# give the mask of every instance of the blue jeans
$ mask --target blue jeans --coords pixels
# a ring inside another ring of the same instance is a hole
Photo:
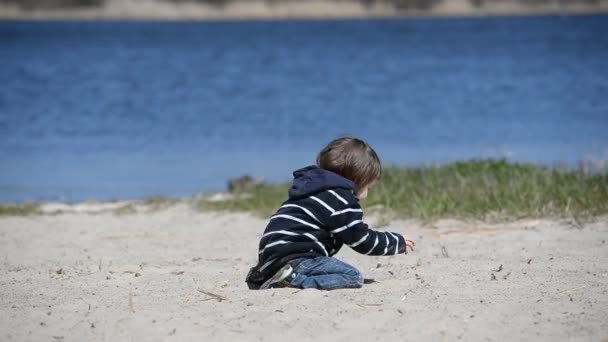
[[[290,262],[293,268],[295,276],[290,286],[294,288],[315,288],[321,290],[328,290],[352,288],[361,288],[363,284],[363,275],[354,267],[333,257],[320,256],[315,258],[308,258],[298,259]]]

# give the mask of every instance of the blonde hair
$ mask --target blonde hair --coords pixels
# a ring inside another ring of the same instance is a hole
[[[360,139],[352,137],[342,137],[333,140],[325,147],[320,151],[317,157],[317,165],[321,168],[333,172],[350,180],[359,188],[366,187],[382,177],[382,169],[380,160],[378,156],[371,146],[364,141]]]

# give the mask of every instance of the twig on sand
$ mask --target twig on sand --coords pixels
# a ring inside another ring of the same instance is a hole
[[[199,288],[198,291],[217,300],[217,301],[221,302],[225,300],[227,300],[229,299],[225,297]]]
[[[572,216],[572,221],[574,221],[570,224],[576,228],[580,230],[582,230],[584,227],[579,218],[575,215]]]
[[[129,309],[131,313],[134,313],[133,298],[133,291],[131,288],[129,291],[129,301],[128,299],[129,305]]]
[[[440,238],[450,235],[454,234],[486,236],[494,236],[499,233],[510,231],[527,231],[531,230],[534,231],[538,229],[531,227],[500,227],[496,228],[486,227],[466,227],[466,228],[441,232],[437,232],[433,233],[434,236]]]
[[[503,277],[502,276],[503,280],[506,280],[511,273],[512,272],[510,272],[506,273]]]
[[[583,285],[573,288],[562,290],[557,292],[557,294],[573,292],[574,291],[587,287],[587,285]]]
[[[375,307],[383,305],[381,304],[376,304],[370,303],[372,304],[362,303],[357,303],[356,305],[363,308],[368,307]]]

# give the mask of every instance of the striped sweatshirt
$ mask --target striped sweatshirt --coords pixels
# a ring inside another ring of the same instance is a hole
[[[363,222],[363,212],[356,196],[356,186],[349,179],[312,165],[294,172],[294,179],[288,198],[271,218],[259,242],[257,266],[250,271],[247,282],[259,282],[267,279],[290,260],[306,257],[333,256],[345,245],[362,254],[375,256],[400,254],[405,252],[405,238],[398,233],[386,232],[371,229]],[[249,278],[258,278],[253,281]]]

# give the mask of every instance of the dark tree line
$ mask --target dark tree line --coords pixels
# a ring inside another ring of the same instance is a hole
[[[15,4],[24,9],[44,9],[59,8],[82,7],[97,7],[103,5],[106,0],[0,0],[0,4]],[[403,10],[429,10],[441,2],[451,0],[328,0],[339,2],[353,2],[357,1],[366,6],[371,6],[375,4],[392,4],[396,9]],[[482,7],[487,4],[498,2],[511,2],[533,6],[544,5],[558,2],[563,4],[574,3],[581,3],[591,5],[596,5],[606,0],[467,0],[476,7]],[[220,7],[227,5],[232,2],[243,1],[251,1],[249,0],[163,0],[170,2],[198,2]],[[264,0],[270,5],[282,2],[297,1],[307,1],[305,0]]]
[[[20,8],[27,9],[44,9],[72,7],[95,7],[103,5],[105,0],[0,0],[0,3],[11,4],[17,4]]]

